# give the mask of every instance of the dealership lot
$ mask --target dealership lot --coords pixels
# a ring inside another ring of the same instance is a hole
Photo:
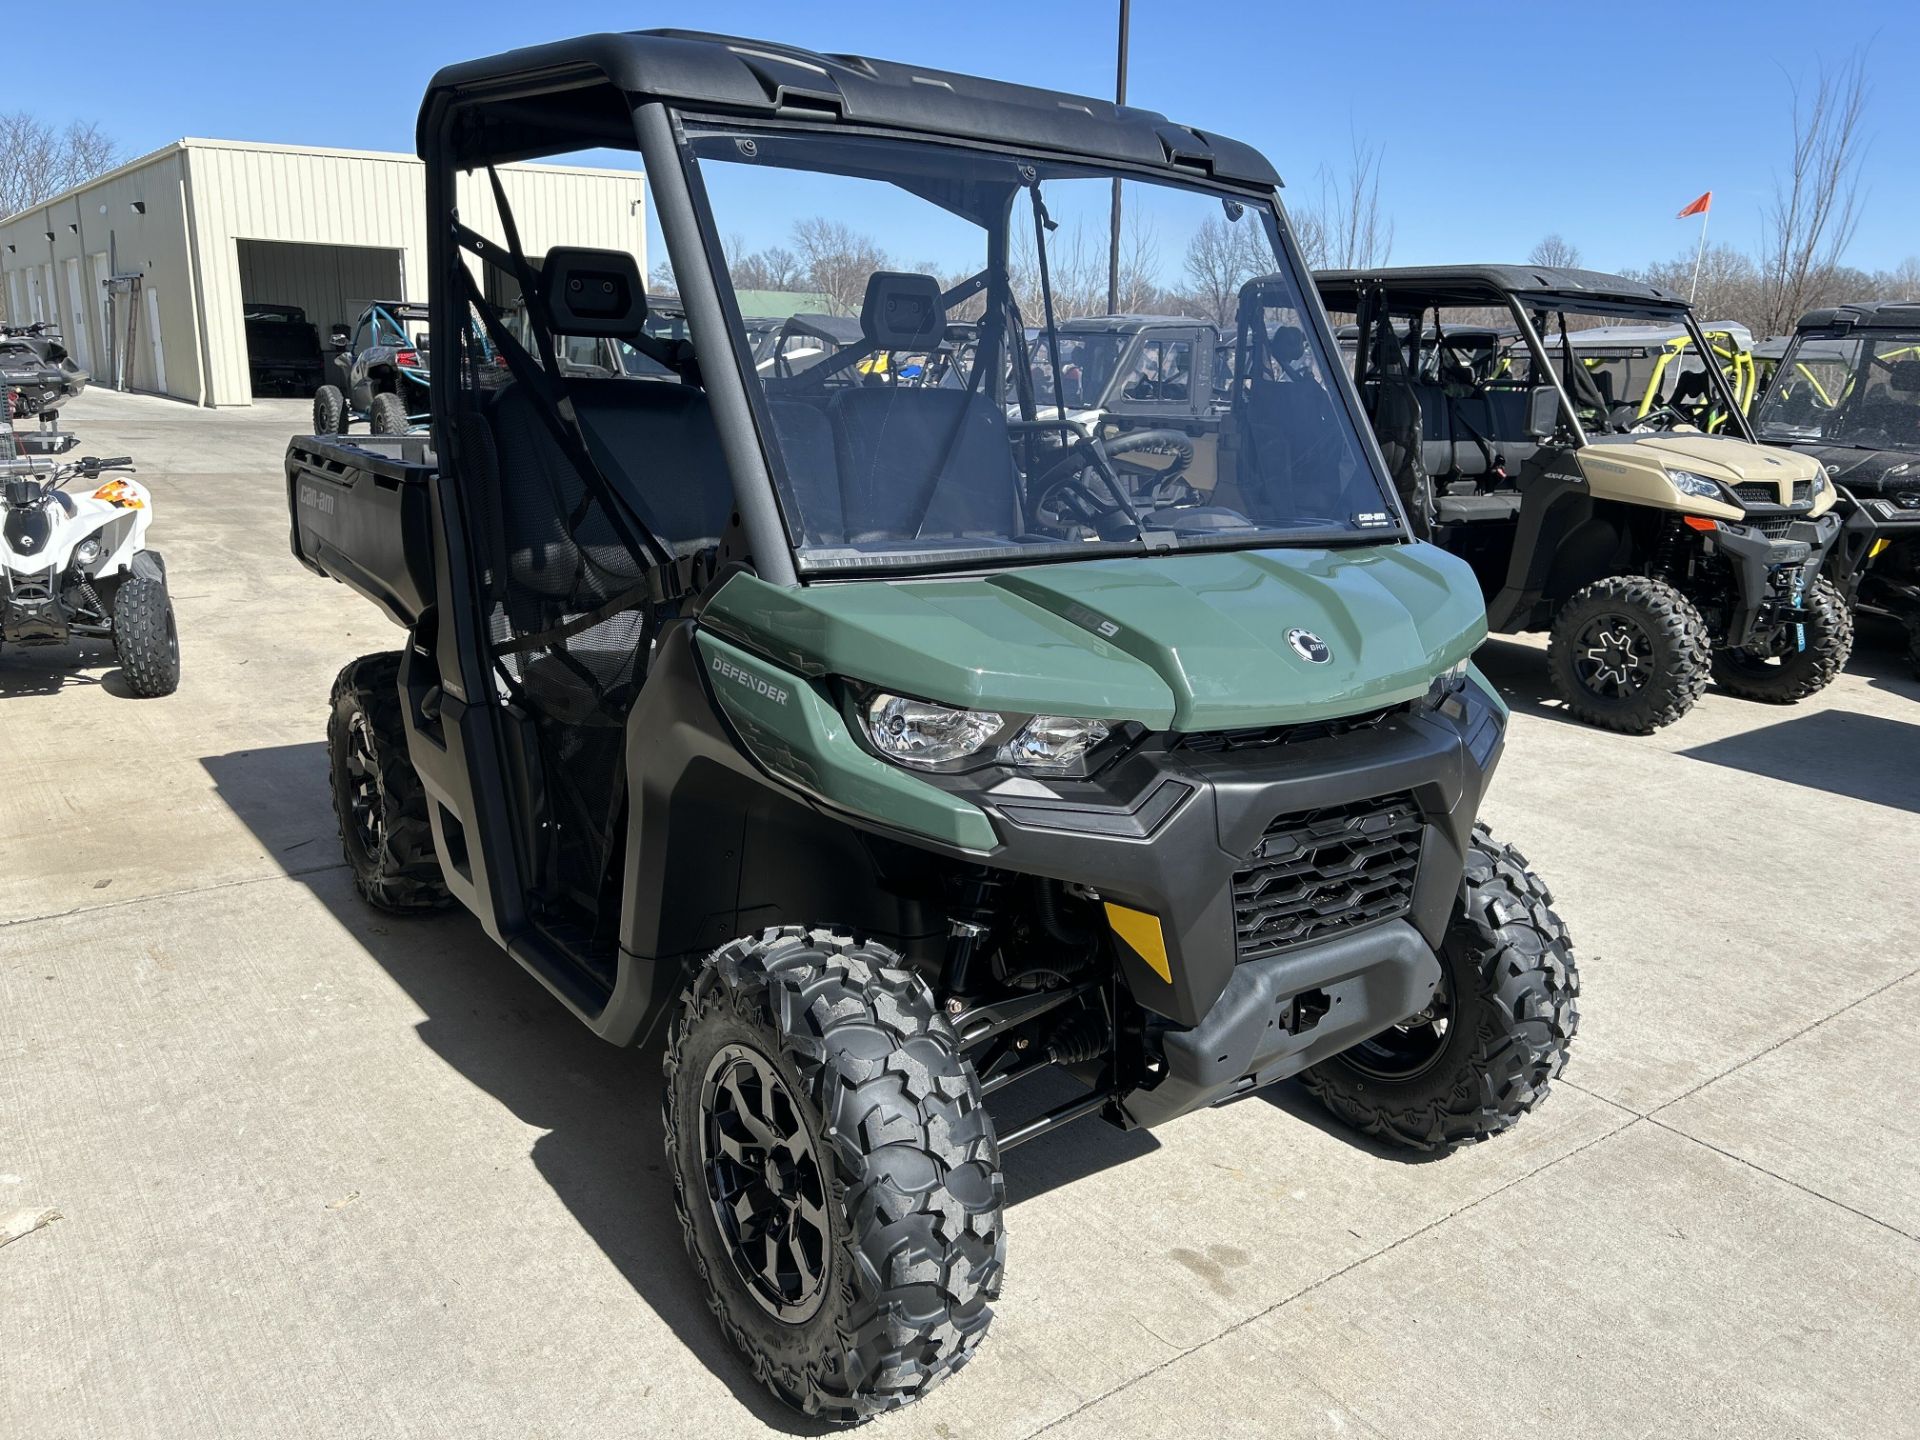
[[[813,1433],[759,1390],[708,1316],[674,1222],[660,1149],[658,1055],[603,1046],[458,913],[414,922],[376,915],[355,901],[338,858],[321,744],[328,685],[342,663],[400,638],[358,598],[301,570],[288,555],[280,453],[306,402],[221,412],[93,390],[65,412],[86,453],[134,455],[157,500],[153,542],[167,557],[182,635],[184,683],[168,700],[127,699],[109,648],[0,655],[0,1217],[59,1215],[0,1249],[0,1435],[205,1436]],[[1497,1142],[1426,1164],[1354,1140],[1290,1086],[1138,1136],[1087,1124],[1007,1162],[1013,1258],[994,1334],[960,1378],[873,1432],[886,1435],[1559,1435],[1699,1435],[1917,1435],[1910,1341],[1920,1324],[1920,884],[1920,695],[1888,633],[1869,623],[1847,675],[1811,703],[1774,709],[1711,692],[1692,716],[1648,739],[1567,724],[1549,703],[1540,643],[1494,641],[1480,658],[1516,711],[1487,816],[1551,884],[1580,951],[1584,1021],[1568,1072],[1543,1111]]]

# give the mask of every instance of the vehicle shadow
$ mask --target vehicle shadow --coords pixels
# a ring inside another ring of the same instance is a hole
[[[1262,1088],[1234,1103],[1238,1104],[1256,1100],[1271,1105],[1295,1120],[1319,1130],[1349,1147],[1375,1158],[1407,1165],[1423,1165],[1441,1162],[1449,1158],[1450,1151],[1423,1151],[1392,1145],[1365,1134],[1341,1121],[1316,1100],[1301,1083],[1292,1080]]]
[[[1679,751],[1679,755],[1883,806],[1920,813],[1920,724],[1835,708],[1796,714],[1777,723]]]
[[[1513,710],[1573,725],[1585,724],[1568,712],[1554,691],[1549,676],[1545,652],[1537,647],[1519,643],[1497,636],[1490,636],[1472,656],[1473,663],[1497,689]]]
[[[1858,613],[1855,645],[1846,668],[1847,674],[1865,676],[1872,688],[1920,700],[1920,680],[1908,659],[1906,628],[1899,622],[1883,615]]]
[[[537,1171],[640,1297],[760,1422],[793,1434],[823,1434],[830,1430],[786,1409],[757,1383],[715,1324],[681,1240],[662,1147],[660,1040],[637,1050],[620,1050],[599,1040],[490,940],[462,909],[413,919],[378,915],[358,899],[342,865],[317,863],[335,857],[324,743],[312,742],[201,758],[220,798],[253,832],[289,875],[306,885],[424,1014],[417,1035],[438,1057],[529,1126],[545,1131],[528,1155]],[[1156,1148],[1151,1137],[1088,1120],[1009,1153],[1005,1167],[1010,1206]],[[1052,1093],[1042,1075],[995,1096],[994,1111],[1027,1116],[1074,1093]]]
[[[56,694],[64,689],[96,686],[117,698],[134,698],[110,644],[103,649],[95,645],[63,645],[22,649],[10,646],[0,653],[0,698]]]

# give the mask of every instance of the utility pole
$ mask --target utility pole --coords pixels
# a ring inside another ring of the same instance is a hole
[[[1109,269],[1109,280],[1107,292],[1107,311],[1110,315],[1118,310],[1118,275],[1121,245],[1122,182],[1117,176],[1112,182]],[[1116,104],[1124,106],[1126,102],[1130,16],[1130,0],[1119,0],[1116,84]]]

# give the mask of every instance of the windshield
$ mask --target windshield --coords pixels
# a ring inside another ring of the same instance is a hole
[[[767,271],[770,249],[796,257],[801,289],[822,296],[840,334],[809,338],[803,364],[750,360],[763,433],[800,565],[804,570],[961,566],[1155,550],[1327,542],[1396,533],[1399,519],[1372,462],[1266,203],[1179,186],[1128,180],[1116,310],[1144,316],[1212,315],[1207,331],[1231,338],[1238,289],[1259,274],[1272,323],[1261,339],[1298,358],[1281,384],[1214,385],[1214,345],[1186,339],[1141,363],[1133,391],[1159,402],[1147,419],[1091,409],[1118,403],[1108,385],[1140,337],[1066,322],[1108,314],[1109,170],[872,137],[721,130],[694,134],[690,146],[736,290]],[[1237,267],[1198,296],[1197,260],[1224,252]]]
[[[1870,449],[1920,446],[1920,332],[1883,332],[1836,337],[1798,336],[1781,364],[1759,410],[1755,426],[1762,439],[1822,442]]]

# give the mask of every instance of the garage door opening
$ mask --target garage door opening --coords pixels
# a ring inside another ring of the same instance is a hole
[[[310,396],[321,382],[321,366],[333,350],[328,338],[334,326],[352,327],[370,302],[405,298],[402,253],[394,249],[238,239],[236,243],[253,393]]]

